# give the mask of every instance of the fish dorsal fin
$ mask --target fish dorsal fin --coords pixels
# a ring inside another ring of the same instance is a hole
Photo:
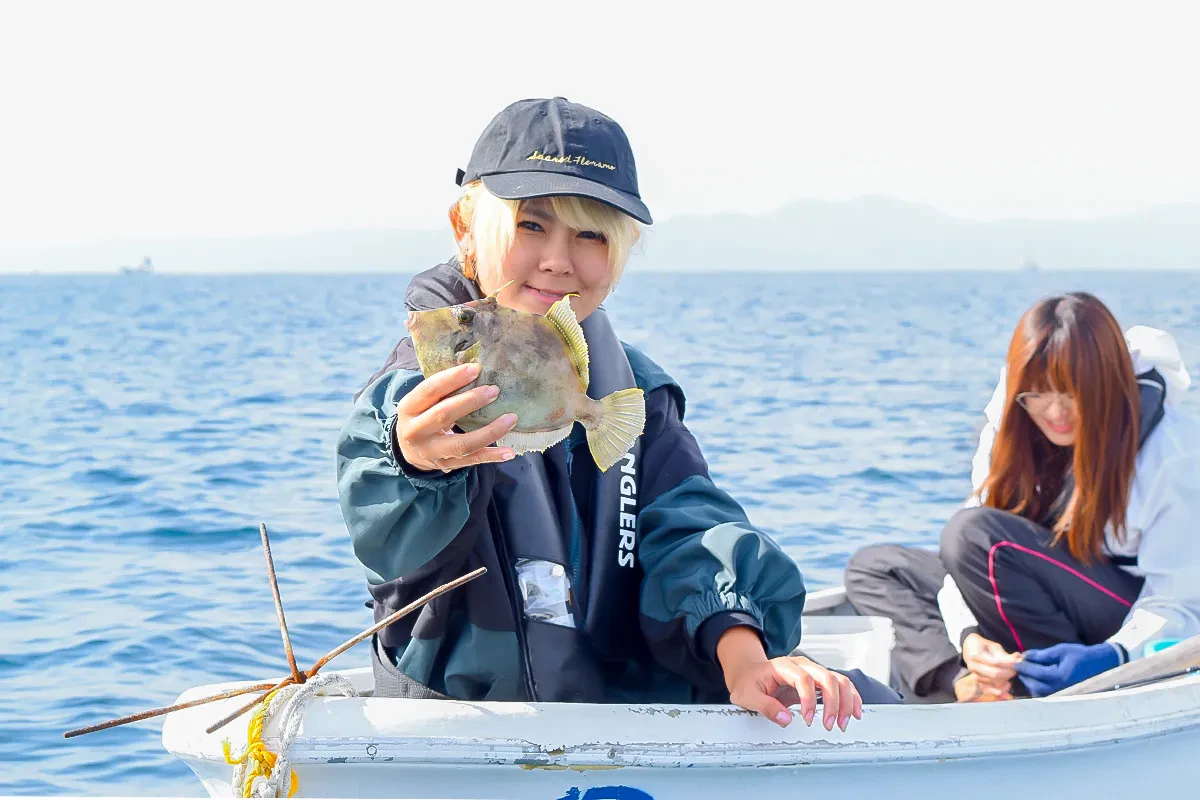
[[[510,280],[482,299],[486,302],[491,301],[496,301],[500,292],[516,281]]]
[[[566,344],[574,367],[581,381],[583,390],[587,390],[589,383],[589,360],[588,347],[583,331],[576,318],[568,300],[571,295],[567,295],[552,305],[546,316],[560,333]]]

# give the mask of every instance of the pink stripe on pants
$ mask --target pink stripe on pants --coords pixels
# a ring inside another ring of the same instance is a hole
[[[1077,570],[1045,554],[1011,541],[1001,541],[992,546],[989,552],[988,563],[989,578],[991,583],[998,612],[1008,627],[1019,650],[1024,650],[1020,637],[1004,611],[1002,600],[995,573],[995,556],[998,550],[1003,547],[1010,547],[1027,554],[1034,556],[1059,567],[1128,608],[1132,606],[1132,604],[1102,585],[1084,575]]]

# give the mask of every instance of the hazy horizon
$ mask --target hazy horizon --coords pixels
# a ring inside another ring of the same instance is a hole
[[[1186,269],[1200,267],[1200,203],[1171,204],[1092,220],[1041,220],[1019,219],[979,222],[950,217],[928,206],[877,195],[836,203],[799,199],[762,214],[679,215],[648,228],[631,255],[630,268],[674,272],[753,271],[876,271],[1013,270],[1031,260],[1044,269]],[[186,274],[282,273],[331,274],[417,271],[451,256],[455,247],[448,226],[443,230],[365,229],[254,236],[113,237],[93,242],[52,246],[0,246],[0,273],[114,273],[149,256],[158,272]]]
[[[998,222],[1093,222],[1142,214],[1164,208],[1200,206],[1200,200],[1154,203],[1117,212],[1083,217],[1040,217],[1016,215],[994,219],[977,219],[955,215],[932,204],[880,193],[867,193],[838,200],[824,200],[820,198],[800,196],[782,202],[778,205],[752,213],[732,209],[707,212],[686,212],[663,218],[656,218],[654,225],[644,227],[646,231],[685,219],[720,217],[767,217],[795,206],[807,204],[823,204],[831,206],[848,206],[867,201],[880,200],[929,209],[940,215],[964,224],[982,224]],[[52,248],[63,245],[88,245],[116,239],[144,239],[149,242],[185,238],[216,239],[290,238],[328,234],[381,231],[443,235],[452,241],[448,222],[420,227],[399,225],[330,227],[317,227],[305,230],[278,232],[264,231],[233,234],[211,233],[185,234],[158,233],[142,234],[116,234],[95,237],[75,242],[70,241],[16,242],[8,245],[34,249]],[[6,244],[0,239],[0,249]]]
[[[796,200],[759,215],[681,215],[648,227],[630,257],[630,269],[678,272],[747,271],[875,271],[1014,270],[1031,260],[1043,269],[1166,270],[1200,268],[1200,203],[1164,205],[1108,217],[1062,221],[1024,218],[979,223],[945,215],[932,207],[883,196],[870,196],[834,203],[818,200]],[[448,258],[456,250],[448,228],[413,230],[394,228],[313,231],[309,233],[253,236],[132,236],[52,246],[0,246],[0,273],[111,273],[149,256],[157,271],[175,273],[283,273],[414,272]]]

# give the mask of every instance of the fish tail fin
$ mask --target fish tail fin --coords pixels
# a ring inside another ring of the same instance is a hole
[[[598,401],[599,413],[591,420],[580,420],[585,426],[589,449],[599,469],[603,472],[614,465],[626,454],[643,431],[646,417],[644,395],[642,389],[634,388],[614,392]]]

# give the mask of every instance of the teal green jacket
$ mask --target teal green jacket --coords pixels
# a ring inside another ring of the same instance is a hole
[[[355,555],[362,564],[376,604],[394,608],[479,565],[489,566],[489,574],[388,628],[380,642],[388,660],[411,680],[437,693],[466,700],[530,700],[523,678],[522,640],[515,629],[514,600],[499,572],[513,567],[502,562],[496,539],[510,534],[488,526],[490,484],[482,466],[442,474],[417,471],[403,460],[392,433],[396,402],[422,380],[421,373],[397,369],[377,376],[359,396],[337,444],[337,472],[341,506]],[[642,655],[604,664],[604,702],[726,702],[729,698],[715,654],[716,642],[729,627],[743,624],[759,632],[769,657],[789,654],[799,643],[805,587],[797,564],[767,535],[752,525],[738,503],[713,483],[697,441],[684,424],[684,396],[678,385],[656,364],[634,347],[623,345],[637,384],[646,395],[647,420],[642,439],[640,505],[636,529],[641,578],[636,617],[628,620],[629,635],[638,638]],[[581,425],[558,448],[563,448],[569,474],[592,467]],[[586,508],[571,508],[575,527],[586,525]]]

